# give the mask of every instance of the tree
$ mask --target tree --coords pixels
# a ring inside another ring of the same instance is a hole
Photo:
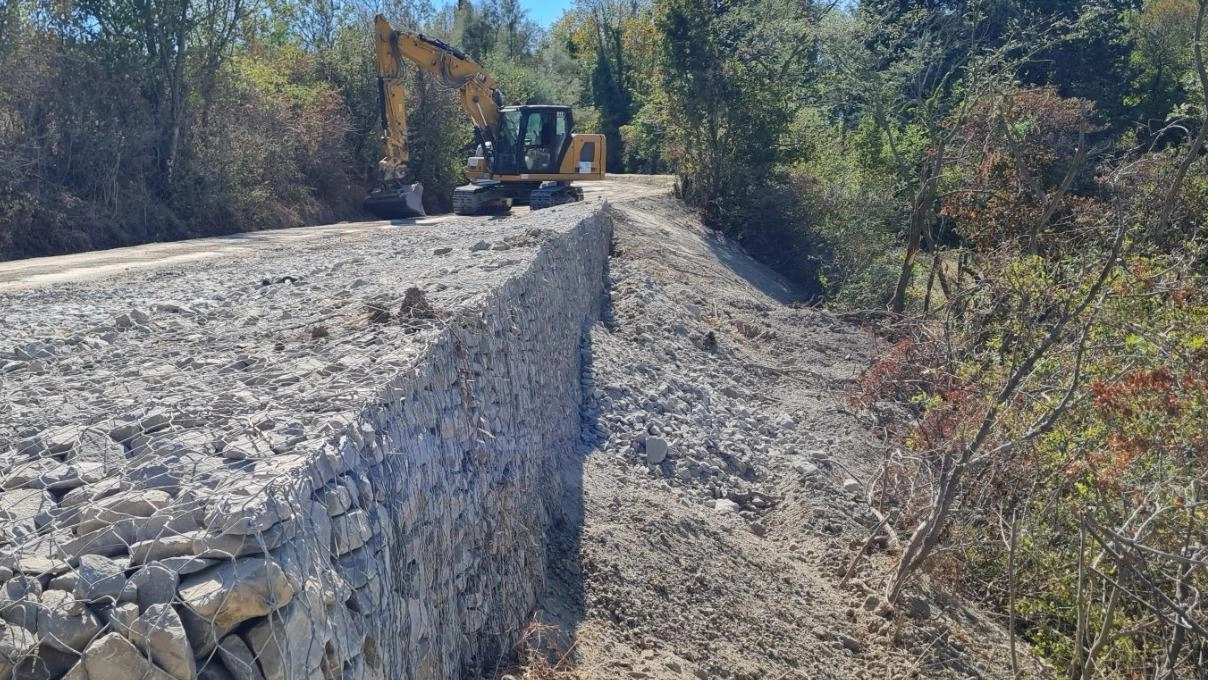
[[[1132,29],[1135,48],[1132,54],[1132,63],[1136,70],[1134,93],[1130,98],[1147,133],[1154,133],[1165,127],[1166,120],[1185,99],[1184,85],[1192,69],[1192,47],[1195,16],[1198,8],[1195,0],[1152,0],[1133,18]]]
[[[1125,105],[1129,84],[1120,76],[1128,72],[1129,54],[1132,47],[1124,17],[1141,6],[1140,0],[1094,0],[1076,3],[1059,0],[1019,0],[986,2],[966,0],[861,0],[860,7],[883,21],[898,38],[900,49],[910,46],[912,37],[922,39],[939,22],[958,17],[977,23],[976,41],[951,46],[957,50],[996,49],[1016,40],[1020,32],[1051,33],[1058,39],[1048,40],[1038,49],[1028,46],[1027,58],[1020,63],[1017,75],[1023,85],[1055,86],[1060,95],[1094,101],[1097,109],[1115,126],[1124,125],[1130,113]],[[874,36],[869,42],[870,47],[884,43],[884,36]],[[965,61],[973,55],[959,57]]]
[[[768,187],[782,150],[781,139],[797,102],[785,77],[805,56],[796,44],[781,45],[776,63],[744,53],[744,46],[768,44],[761,32],[770,24],[751,20],[760,7],[754,2],[717,4],[688,0],[662,0],[655,3],[655,28],[659,36],[658,68],[655,79],[662,96],[652,101],[661,109],[657,117],[665,124],[666,149],[679,177],[681,195],[691,204],[702,208],[710,223],[738,234],[757,232],[745,219],[753,200]],[[812,5],[804,4],[802,21],[809,21]]]
[[[94,45],[117,58],[137,65],[144,79],[144,92],[156,116],[159,137],[156,152],[162,191],[170,190],[177,168],[179,151],[186,121],[192,74],[187,68],[192,60],[201,65],[202,78],[213,75],[219,69],[250,10],[246,0],[134,0],[128,3],[111,0],[80,0],[74,18],[76,29]]]
[[[979,100],[989,92],[1009,82],[1015,76],[1021,57],[1014,56],[1020,43],[1010,40],[997,46],[981,45],[979,15],[954,13],[931,16],[926,23],[915,19],[907,27],[891,24],[863,9],[858,15],[858,30],[838,38],[837,44],[829,45],[833,73],[831,82],[874,124],[878,141],[874,148],[885,156],[887,168],[896,178],[901,196],[906,201],[905,250],[889,306],[896,315],[905,312],[917,257],[925,246],[935,242],[936,217],[945,171],[953,158],[967,152],[959,147],[959,130]]]
[[[577,7],[585,21],[590,43],[587,49],[594,53],[594,62],[590,71],[590,100],[599,111],[599,130],[606,136],[608,145],[607,167],[610,172],[623,172],[623,141],[620,130],[631,121],[634,109],[633,86],[628,59],[625,37],[631,23],[642,9],[642,4],[635,0],[579,0]]]

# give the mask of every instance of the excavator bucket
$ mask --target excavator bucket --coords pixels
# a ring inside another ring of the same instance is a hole
[[[426,216],[422,204],[422,186],[419,182],[411,184],[395,184],[385,185],[371,192],[361,205],[365,211],[381,219],[402,219]]]

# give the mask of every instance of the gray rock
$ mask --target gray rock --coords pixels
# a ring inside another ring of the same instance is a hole
[[[155,666],[147,657],[143,656],[133,644],[119,633],[114,632],[106,635],[88,647],[83,656],[82,661],[88,680],[174,680],[172,676]]]
[[[0,678],[7,678],[12,677],[13,670],[24,661],[37,652],[38,641],[34,633],[21,626],[0,626]]]
[[[3,533],[8,536],[34,535],[38,527],[38,516],[57,508],[53,500],[46,491],[39,489],[16,489],[16,490],[0,492],[0,523],[3,523]]]
[[[19,457],[30,459],[40,457],[49,452],[42,436],[35,436],[23,438],[16,443],[16,451]]]
[[[39,580],[27,575],[17,575],[6,582],[0,595],[0,618],[12,625],[21,627],[31,631],[36,631],[38,615],[43,588]]]
[[[350,493],[344,485],[336,483],[325,487],[319,490],[316,494],[316,499],[324,506],[331,517],[341,515],[348,511],[352,504],[352,498]]]
[[[81,509],[75,533],[82,535],[125,519],[136,518],[146,518],[171,504],[172,498],[167,492],[156,489],[123,492],[103,499],[94,506]]]
[[[311,620],[302,598],[298,598],[288,606],[273,614],[250,630],[246,636],[248,644],[257,660],[266,680],[284,680],[311,676],[310,670],[318,668],[324,652],[323,643],[314,636],[315,622]]]
[[[137,648],[149,655],[155,663],[179,680],[192,680],[196,673],[196,669],[191,648],[180,617],[169,604],[152,604],[131,626],[131,640]]]
[[[221,453],[223,457],[229,460],[255,460],[269,458],[274,454],[270,444],[266,439],[243,435],[224,442]]]
[[[110,477],[82,488],[74,489],[66,493],[59,502],[60,508],[78,508],[111,496],[121,491],[121,480],[115,477]]]
[[[149,412],[139,420],[139,426],[143,434],[150,434],[167,429],[172,424],[172,414],[168,411],[161,409],[157,409]]]
[[[114,441],[119,444],[126,444],[142,433],[138,420],[132,417],[125,417],[116,422],[108,432],[108,436]]]
[[[490,244],[483,240],[481,240],[469,247],[470,252],[475,252],[488,250],[490,248]]]
[[[22,550],[30,550],[32,554],[22,554],[19,558],[19,570],[23,573],[48,583],[49,579],[70,570],[70,565],[65,561],[58,558],[53,539],[47,540],[47,536],[40,536],[36,543],[23,545]]]
[[[235,680],[234,676],[227,670],[218,657],[210,657],[209,662],[199,669],[197,680]]]
[[[69,460],[73,462],[82,461],[91,461],[101,464],[104,470],[117,472],[125,465],[125,448],[105,432],[90,428],[82,433]]]
[[[42,433],[41,437],[45,443],[47,450],[52,454],[62,454],[71,451],[76,444],[78,438],[85,428],[81,426],[68,426],[58,428]]]
[[[378,577],[379,565],[368,549],[360,549],[339,557],[336,563],[338,572],[353,589],[365,586],[371,579]]]
[[[253,654],[244,640],[236,635],[228,635],[218,644],[218,652],[227,669],[235,680],[265,680],[263,676]]]
[[[117,602],[126,584],[123,566],[104,556],[92,554],[86,554],[79,557],[78,573],[79,577],[75,590],[75,597],[88,602]]]
[[[132,627],[139,614],[139,609],[135,603],[120,603],[116,605],[101,605],[96,608],[100,619],[108,626],[129,638],[132,633]]]
[[[439,256],[444,255],[450,253],[453,249],[450,247],[440,247],[433,250],[433,255]]]
[[[210,622],[219,639],[241,622],[264,615],[286,604],[292,599],[294,591],[280,567],[274,562],[259,558],[247,558],[232,562],[226,562],[212,569],[192,575],[182,581],[178,591],[179,598],[201,619]]]
[[[60,463],[52,458],[43,458],[16,465],[6,470],[0,471],[0,488],[11,490],[27,487],[38,488],[37,480],[43,475],[58,467]]]
[[[187,556],[180,556],[176,557],[169,557],[157,561],[170,571],[182,577],[202,571],[216,565],[219,560]]]
[[[53,491],[64,492],[81,487],[90,481],[98,481],[103,477],[97,476],[95,466],[89,465],[61,464],[47,470],[29,485]]]
[[[205,514],[205,527],[216,533],[239,535],[251,535],[267,531],[282,522],[288,521],[294,517],[294,512],[291,506],[274,495],[271,490],[254,487],[248,489],[241,489],[238,494],[228,493],[208,502]],[[265,442],[261,442],[265,447],[263,455],[272,455]],[[225,447],[222,455],[227,456]]]
[[[332,519],[331,532],[331,550],[336,556],[344,555],[364,545],[373,534],[368,519],[368,515],[364,510],[358,509]]]
[[[82,652],[90,641],[101,631],[102,625],[92,611],[79,602],[69,593],[57,589],[45,592],[42,598],[43,605],[38,617],[38,634],[44,644],[67,653]]]
[[[63,549],[66,554],[73,555],[95,555],[109,557],[116,557],[125,554],[133,538],[130,526],[124,526],[112,525],[69,540],[63,544]]]
[[[295,521],[285,521],[277,524],[262,533],[245,535],[233,534],[210,535],[203,532],[195,535],[193,545],[193,554],[199,557],[225,559],[260,554],[279,547],[296,536],[299,522]]]
[[[140,489],[159,489],[175,496],[184,485],[205,484],[215,477],[225,477],[228,473],[221,459],[188,448],[180,443],[161,438],[129,462],[130,467],[124,472],[127,488]]]
[[[865,647],[864,643],[850,636],[841,633],[838,637],[838,641],[842,647],[856,654],[860,654],[864,651]]]
[[[87,672],[84,663],[81,659],[75,663],[63,677],[61,680],[88,680]]]
[[[129,547],[132,564],[137,565],[155,561],[162,561],[172,558],[184,557],[191,560],[194,550],[194,542],[198,535],[191,533],[165,536],[161,538],[135,542]]]
[[[153,605],[171,603],[175,598],[179,580],[178,574],[160,563],[151,563],[134,573],[129,580],[129,584],[137,589],[135,599],[141,611],[145,612]]]
[[[647,464],[656,465],[661,463],[666,459],[668,451],[668,445],[666,441],[660,437],[652,436],[648,436],[645,441],[646,458]]]
[[[196,314],[193,310],[183,305],[169,302],[160,302],[152,304],[152,309],[157,312],[174,314],[191,315]]]
[[[42,645],[38,648],[36,656],[28,656],[14,671],[14,680],[53,680],[65,677],[66,673],[78,662],[80,656],[76,653],[66,653],[49,646]]]

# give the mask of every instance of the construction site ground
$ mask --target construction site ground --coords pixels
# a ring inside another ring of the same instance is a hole
[[[912,593],[889,614],[875,606],[893,557],[881,541],[867,541],[878,522],[864,499],[881,455],[868,421],[849,405],[858,378],[879,349],[874,336],[829,312],[799,304],[803,292],[747,256],[739,245],[706,228],[672,194],[669,178],[625,177],[585,186],[588,201],[607,201],[615,229],[603,318],[584,338],[582,446],[567,456],[560,522],[552,528],[548,592],[533,621],[527,653],[547,661],[519,667],[502,658],[498,673],[543,678],[1011,678],[1006,632],[995,620],[933,584]],[[411,229],[425,249],[475,223],[507,218],[442,216],[402,222],[346,223],[0,263],[0,291],[28,296],[44,284],[84,282],[146,271],[145,277],[169,277],[173,268],[282,252],[303,243],[338,253],[342,247],[358,247],[357,256],[370,258],[371,236],[386,229]],[[842,578],[866,543],[874,549]],[[1038,675],[1045,674],[1028,659],[1024,665]],[[269,261],[252,258],[251,268]]]
[[[911,594],[890,614],[874,612],[892,557],[878,540],[845,583],[843,576],[879,521],[867,507],[865,487],[875,476],[881,450],[865,418],[848,406],[860,375],[878,350],[875,337],[832,313],[800,304],[804,293],[747,255],[738,244],[708,229],[664,188],[642,193],[628,185],[610,200],[615,225],[608,310],[591,334],[584,383],[584,458],[562,506],[583,513],[562,526],[548,597],[531,637],[534,648],[571,650],[562,666],[582,678],[916,678],[1011,677],[1006,633],[996,622],[934,586]],[[1024,667],[1043,675],[1029,658]],[[560,639],[552,627],[573,633]]]

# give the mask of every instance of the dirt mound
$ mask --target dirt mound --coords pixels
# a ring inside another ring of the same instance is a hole
[[[795,306],[792,286],[746,256],[738,246],[705,229],[671,197],[638,197],[614,204],[615,239],[605,322],[594,327],[584,347],[584,457],[571,471],[545,609],[537,618],[571,633],[577,677],[690,678],[759,678],[1010,677],[1003,630],[980,614],[934,597],[902,603],[894,616],[873,613],[879,581],[892,558],[881,551],[860,563],[846,583],[841,578],[879,520],[864,503],[862,487],[878,457],[866,426],[845,405],[855,381],[874,350],[874,339],[825,311]]]

